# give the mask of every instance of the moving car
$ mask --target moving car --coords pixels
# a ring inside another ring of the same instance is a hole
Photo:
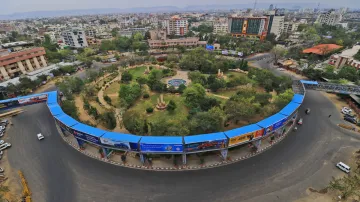
[[[303,120],[304,119],[300,118],[297,123],[298,125],[302,125],[303,124]]]
[[[357,124],[357,122],[356,118],[353,118],[349,116],[344,116],[344,120],[354,124]]]
[[[352,110],[346,107],[343,107],[341,111],[343,114],[351,114]]]
[[[40,140],[44,139],[44,137],[40,132],[38,135],[37,133],[37,138]]]
[[[336,164],[336,168],[337,167],[341,170],[347,173],[351,172],[350,171],[350,167],[342,162],[340,162]]]

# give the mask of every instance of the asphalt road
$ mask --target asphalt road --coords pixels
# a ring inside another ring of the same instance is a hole
[[[68,146],[60,137],[55,127],[54,122],[45,104],[34,105],[26,107],[26,112],[19,115],[13,119],[14,125],[7,134],[13,146],[8,150],[9,160],[13,168],[23,170],[33,193],[34,201],[40,202],[45,201],[59,202],[112,201],[204,201],[289,201],[303,195],[307,187],[311,186],[318,188],[325,186],[332,176],[341,172],[334,167],[335,163],[341,160],[346,162],[346,149],[359,143],[359,137],[350,133],[346,133],[334,125],[341,118],[337,113],[332,103],[318,92],[309,91],[303,104],[303,108],[311,108],[311,115],[304,115],[303,109],[299,110],[304,120],[304,125],[290,135],[277,145],[264,153],[252,158],[231,165],[207,170],[179,172],[156,172],[136,170],[114,166],[87,157]],[[38,141],[35,135],[40,132],[45,136],[44,141]],[[332,118],[327,118],[329,112],[333,114]]]
[[[334,165],[339,161],[347,162],[351,149],[359,145],[360,136],[340,129],[336,125],[342,118],[330,101],[319,92],[308,91],[299,115],[304,118],[304,125],[288,136],[281,142],[269,150],[255,157],[223,167],[197,171],[175,172],[155,172],[129,169],[110,165],[87,157],[73,149],[64,142],[59,135],[54,122],[45,104],[34,105],[26,107],[26,112],[13,118],[14,124],[6,135],[13,147],[8,150],[9,161],[13,168],[23,170],[32,191],[34,201],[41,202],[89,202],[111,202],[120,201],[133,202],[154,201],[158,202],[179,201],[215,202],[240,201],[254,202],[263,201],[290,201],[305,195],[305,191],[308,187],[321,188],[327,185],[331,177],[341,173]],[[42,142],[38,141],[35,135],[40,132],[46,137]],[[305,108],[311,108],[311,114],[306,116],[303,112]],[[327,118],[329,114],[333,114],[331,118]]]

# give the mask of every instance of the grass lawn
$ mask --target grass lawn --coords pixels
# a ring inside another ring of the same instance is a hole
[[[119,92],[120,88],[120,84],[116,82],[114,82],[104,91],[104,95],[115,94],[115,93],[117,94]]]
[[[167,104],[170,100],[172,100],[176,103],[177,107],[173,112],[170,112],[166,110],[160,111],[159,112],[156,108],[157,98],[161,97],[160,96],[159,94],[153,94],[147,99],[141,99],[136,102],[133,107],[132,107],[128,110],[134,110],[144,114],[148,117],[148,121],[153,121],[158,119],[161,117],[165,117],[166,119],[179,120],[184,120],[186,119],[188,114],[188,110],[186,106],[184,105],[183,100],[184,98],[179,95],[169,94],[164,94],[164,100]],[[146,113],[146,108],[150,107],[150,106],[154,108],[154,112],[149,114]]]
[[[208,94],[206,95],[212,98],[216,98],[215,99],[221,102],[221,106],[224,106],[227,100],[228,99],[224,99],[210,94]]]
[[[213,94],[229,97],[229,99],[232,95],[236,94],[236,92],[240,89],[233,89],[229,90],[224,90],[216,92]]]
[[[133,80],[137,80],[135,79],[141,76],[146,75],[144,74],[146,67],[147,66],[139,66],[141,67],[137,67],[132,69],[127,70],[131,75],[132,73],[133,79]]]
[[[245,74],[240,72],[236,72],[230,71],[226,73],[226,77],[227,75],[228,79],[230,75],[238,76],[242,75],[240,76],[248,76]]]

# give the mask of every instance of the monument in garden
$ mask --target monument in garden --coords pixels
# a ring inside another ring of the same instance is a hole
[[[163,110],[167,108],[167,105],[163,99],[163,94],[160,94],[160,98],[157,98],[157,103],[156,108],[159,110]]]
[[[150,73],[150,69],[148,65],[147,68],[145,70],[144,74],[149,74]]]
[[[219,78],[223,78],[224,76],[223,71],[222,73],[220,69],[218,69],[217,77]]]

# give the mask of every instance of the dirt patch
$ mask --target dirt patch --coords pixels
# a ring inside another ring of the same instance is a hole
[[[313,192],[309,190],[307,190],[308,197],[307,195],[306,197],[293,201],[296,202],[332,202],[333,200],[332,196],[326,194],[322,194],[315,192]]]
[[[80,121],[84,122],[88,121],[92,124],[97,125],[96,121],[89,115],[83,107],[84,103],[81,97],[79,96],[75,96],[75,104],[77,108],[79,113],[79,117]]]

